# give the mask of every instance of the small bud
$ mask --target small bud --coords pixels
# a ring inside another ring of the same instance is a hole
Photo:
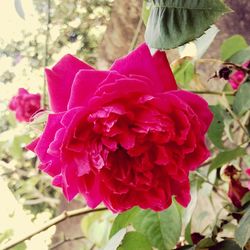
[[[231,69],[227,67],[224,67],[220,69],[218,73],[219,74],[219,78],[222,78],[226,80],[229,80],[229,77],[232,72],[232,70]]]

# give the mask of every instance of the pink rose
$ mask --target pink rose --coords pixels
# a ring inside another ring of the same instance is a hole
[[[30,94],[27,90],[23,88],[19,88],[18,93],[16,96],[12,97],[12,98],[8,106],[8,108],[16,113],[16,119],[21,122],[23,121],[28,122],[29,122],[32,115],[40,109],[40,102],[41,98],[40,94]]]
[[[51,105],[54,114],[50,114],[43,134],[28,147],[37,154],[41,162],[40,169],[52,176],[54,185],[62,188],[65,196],[69,200],[79,193],[84,196],[88,205],[94,209],[101,201],[111,210],[115,212],[123,211],[135,206],[139,206],[145,209],[149,208],[159,212],[171,205],[173,195],[182,206],[187,206],[190,200],[190,186],[188,176],[190,171],[195,170],[209,155],[204,136],[212,120],[212,115],[206,102],[200,96],[184,91],[178,90],[168,62],[165,53],[159,51],[152,57],[147,45],[143,44],[133,52],[115,62],[108,71],[97,71],[85,63],[70,55],[64,56],[51,70],[46,69]]]
[[[231,74],[230,73],[229,79],[230,80],[228,80],[231,85],[233,89],[238,89],[238,88],[241,84],[245,82],[246,78],[247,78],[246,73],[240,70],[238,70],[236,71]],[[250,61],[248,61],[243,64],[242,63],[242,67],[246,68],[246,69],[250,68]]]

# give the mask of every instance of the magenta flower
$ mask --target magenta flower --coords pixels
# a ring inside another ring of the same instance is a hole
[[[113,212],[118,212],[126,210],[134,206],[139,206],[145,209],[149,208],[159,212],[171,205],[173,195],[182,206],[187,206],[190,200],[190,186],[188,176],[190,171],[195,170],[210,155],[203,139],[213,117],[206,102],[200,96],[184,91],[178,90],[168,62],[165,53],[159,51],[152,57],[147,45],[143,44],[130,54],[114,62],[110,69],[106,71],[97,71],[85,63],[70,55],[64,56],[51,70],[46,69],[50,98],[51,108],[54,113],[49,115],[45,129],[41,136],[29,146],[37,155],[41,162],[40,169],[52,176],[54,185],[62,188],[64,194],[69,201],[79,193],[84,196],[88,205],[93,208],[102,202]]]
[[[19,88],[18,93],[16,96],[12,97],[12,98],[8,106],[9,109],[15,112],[16,116],[16,119],[21,122],[29,122],[33,114],[37,112],[40,108],[40,102],[41,98],[40,94],[30,94],[27,90],[23,88]]]

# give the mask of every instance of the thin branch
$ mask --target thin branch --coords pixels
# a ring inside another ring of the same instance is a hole
[[[140,33],[143,26],[143,20],[141,16],[140,17],[135,33],[129,49],[129,53],[130,52],[135,49]]]
[[[225,94],[223,94],[222,97],[223,103],[225,107],[233,118],[238,124],[247,136],[249,139],[249,134],[246,128],[242,123],[241,121],[237,116],[232,110],[229,103],[228,102],[228,101]]]
[[[205,90],[201,91],[195,90],[186,90],[192,92],[192,93],[201,94],[217,95],[222,96],[224,95],[229,96],[233,96],[237,93],[235,91],[231,92],[227,92],[211,91]]]
[[[228,201],[230,201],[227,198],[227,193],[222,189],[217,186],[211,182],[210,181],[209,179],[201,174],[197,171],[195,171],[194,174],[195,174],[199,177],[206,183],[207,183],[213,187],[212,189],[216,195],[217,195],[222,199]]]
[[[58,242],[54,244],[50,247],[48,248],[51,250],[52,250],[62,245],[67,242],[75,241],[80,240],[86,238],[85,236],[81,235],[82,236],[78,236],[71,238],[64,237],[64,238],[63,240]]]
[[[75,217],[76,216],[83,215],[91,213],[100,211],[107,210],[107,208],[101,208],[89,210],[86,210],[86,208],[80,208],[82,209],[78,209],[70,211],[64,211],[63,213],[49,221],[40,227],[25,236],[21,237],[18,239],[8,243],[1,249],[3,250],[7,250],[26,240],[27,240],[34,236],[63,221],[69,218]]]
[[[49,37],[50,29],[51,17],[50,13],[51,9],[51,0],[48,0],[47,5],[47,22],[45,42],[44,61],[44,66],[45,68],[48,64],[48,49]],[[44,74],[43,92],[43,108],[46,109],[46,79]]]

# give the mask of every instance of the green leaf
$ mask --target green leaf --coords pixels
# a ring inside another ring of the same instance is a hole
[[[188,245],[184,246],[183,246],[179,248],[176,249],[178,250],[196,250],[196,246]]]
[[[120,246],[123,239],[124,238],[127,231],[125,228],[123,228],[114,235],[113,236],[108,242],[107,245],[101,250],[118,250],[116,249]]]
[[[152,5],[151,1],[147,0],[143,0],[142,14],[142,18],[145,25],[146,25],[150,14],[151,6]]]
[[[118,250],[152,250],[152,249],[151,245],[149,241],[143,234],[136,232],[128,232],[125,236],[120,247],[119,246]]]
[[[185,57],[186,58],[182,58],[175,63],[172,68],[173,72],[173,73],[178,84],[180,84],[183,86],[188,83],[193,79],[195,72],[195,68],[191,58]]]
[[[213,170],[219,168],[225,164],[230,163],[230,161],[231,161],[237,158],[245,155],[246,154],[246,150],[240,147],[235,148],[235,149],[222,152],[219,153],[213,160],[208,172],[209,173]]]
[[[224,61],[228,60],[231,57],[236,53],[248,47],[248,45],[246,41],[243,36],[239,35],[234,35],[224,41],[221,47],[221,59]]]
[[[25,243],[23,242],[21,243],[20,243],[14,247],[10,249],[13,250],[26,250],[27,248]]]
[[[197,178],[194,178],[196,179],[190,180],[190,186],[191,200],[188,206],[184,211],[182,222],[182,223],[184,226],[188,226],[190,223],[192,216],[197,204],[198,192],[198,182]]]
[[[215,105],[217,106],[210,106],[210,110],[213,112],[214,116],[213,120],[209,128],[208,133],[208,137],[215,146],[220,149],[224,149],[224,144],[223,146],[222,138],[224,131],[225,126],[224,124],[225,112],[220,105]]]
[[[230,58],[227,60],[229,61],[236,64],[241,64],[248,60],[250,60],[250,47],[247,47],[247,48],[240,51],[235,54]]]
[[[234,242],[236,241],[230,240],[225,240],[221,242],[210,248],[208,249],[211,250],[241,250],[241,248]]]
[[[140,210],[135,219],[133,223],[134,228],[139,232],[145,235],[150,241],[152,245],[160,250],[171,250],[175,246],[179,239],[181,232],[182,225],[181,220],[181,216],[175,203],[173,202],[171,206],[165,210],[161,212],[154,212],[150,210]]]
[[[185,239],[188,243],[189,244],[193,244],[191,236],[191,220],[186,227],[185,230]]]
[[[84,216],[81,222],[81,228],[83,232],[83,236],[84,234],[90,241],[94,243],[98,246],[102,246],[106,244],[108,240],[108,233],[110,232],[111,226],[111,221],[113,220],[114,216],[110,211],[102,211],[98,212],[89,214],[86,216]]]
[[[197,244],[198,249],[208,248],[214,246],[216,244],[215,241],[210,238],[206,238],[202,239],[200,242],[199,240],[198,246]]]
[[[239,222],[239,226],[238,227],[235,231],[235,239],[238,244],[243,248],[246,244],[250,238],[250,206],[249,206],[246,212]]]
[[[245,82],[247,83],[242,84],[238,90],[237,95],[236,93],[235,99],[233,105],[233,109],[236,114],[241,115],[243,114],[250,109],[250,82]]]
[[[25,15],[23,9],[21,0],[14,0],[15,7],[16,11],[21,18],[24,19],[25,19]]]
[[[220,0],[212,0],[208,1],[204,0],[189,1],[177,0],[153,0],[153,4],[151,10],[146,29],[145,38],[150,47],[158,49],[168,49],[175,48],[186,43],[194,40],[203,35],[206,30],[223,14],[229,11],[229,8]]]
[[[1,243],[10,238],[13,234],[13,230],[12,229],[8,229],[2,233],[0,233],[0,243]]]
[[[110,234],[110,238],[121,229],[126,227],[130,224],[132,224],[134,218],[138,213],[140,210],[140,208],[139,207],[135,207],[131,209],[118,215],[115,219],[112,226]]]

